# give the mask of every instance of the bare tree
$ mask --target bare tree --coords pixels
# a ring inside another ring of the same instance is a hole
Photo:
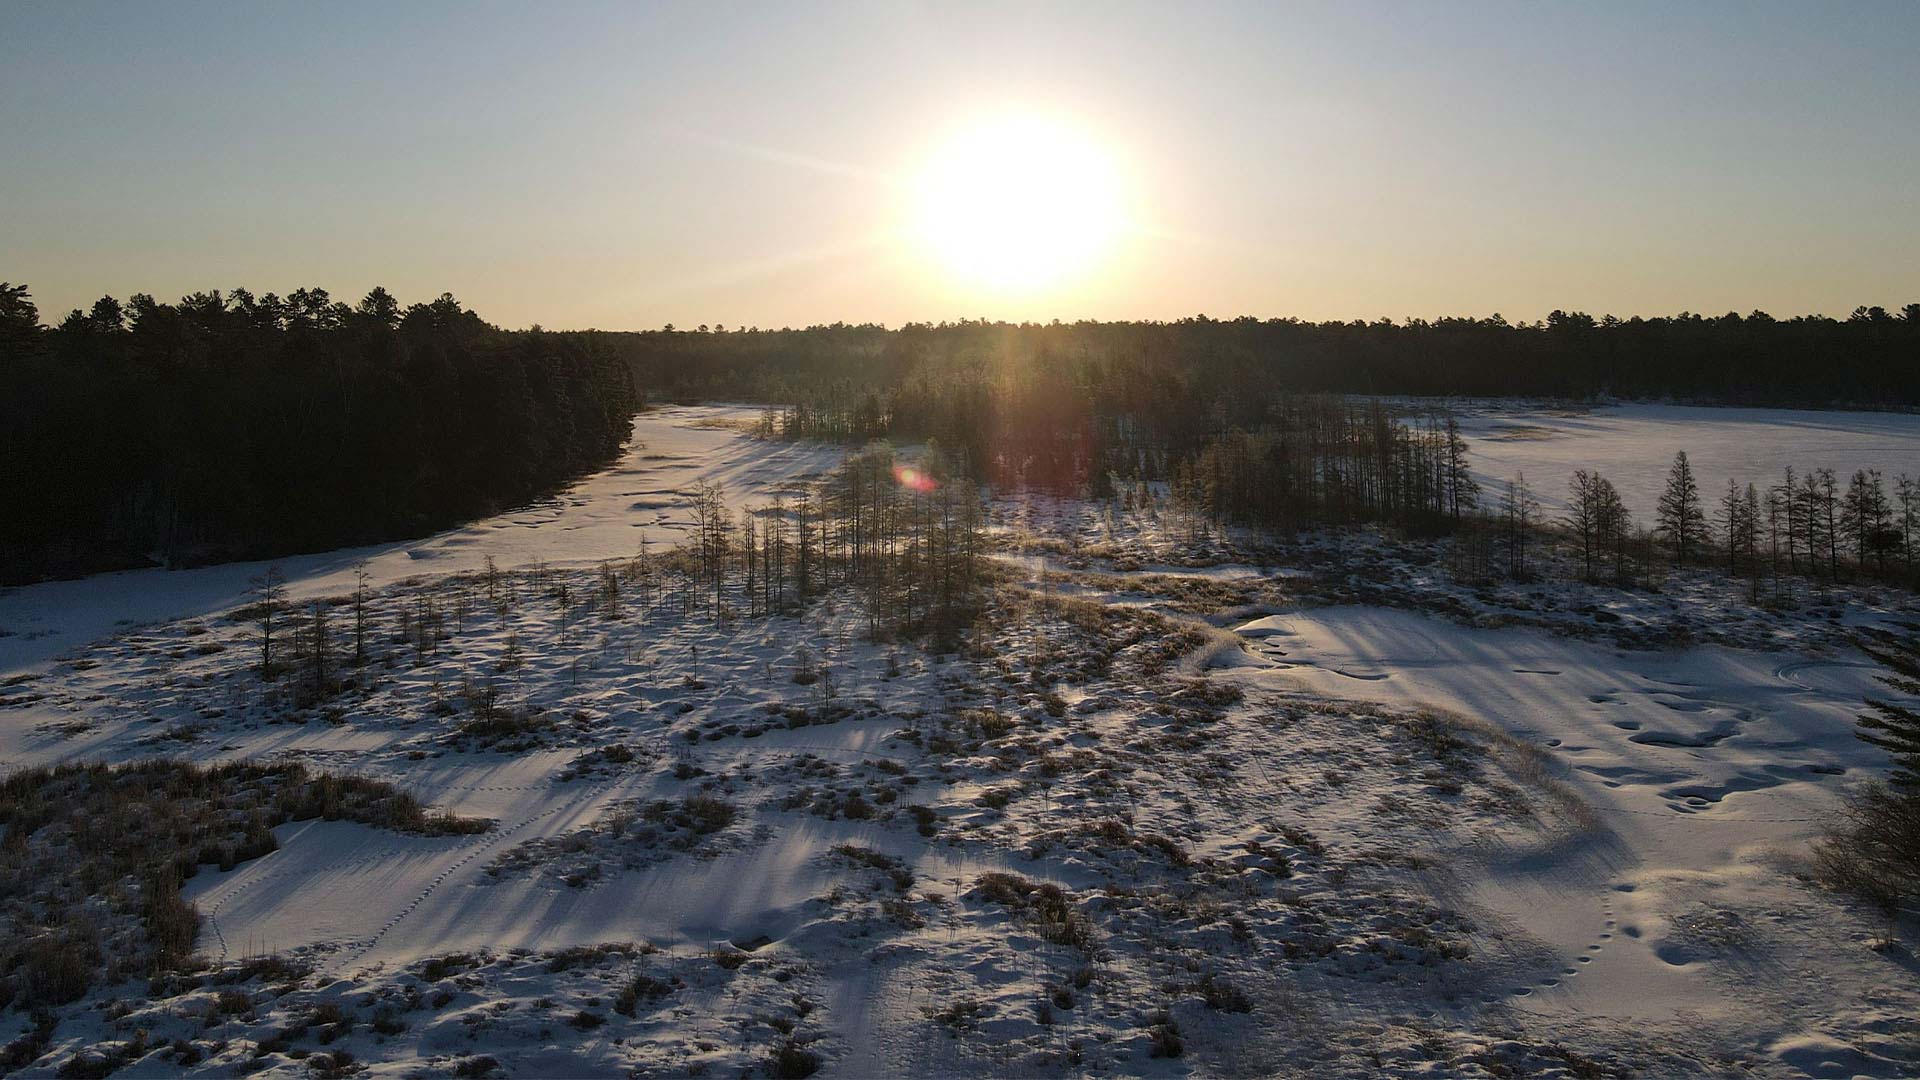
[[[353,598],[354,636],[354,664],[364,665],[368,658],[366,643],[368,626],[367,602],[369,594],[370,574],[364,562],[354,567],[355,587]]]
[[[331,668],[332,647],[327,615],[327,602],[317,598],[311,601],[305,635],[310,700],[317,702],[330,694],[332,689]]]
[[[731,515],[725,503],[723,488],[703,481],[696,488],[693,504],[696,523],[696,545],[701,572],[712,585],[716,617],[721,613],[726,568],[731,545],[730,540],[732,529]]]
[[[1614,575],[1616,579],[1625,579],[1628,549],[1633,532],[1632,518],[1617,490],[1609,480],[1595,473],[1592,480],[1598,531],[1604,545],[1612,554]]]
[[[1577,470],[1570,482],[1571,499],[1563,522],[1580,543],[1584,574],[1589,579],[1594,578],[1597,564],[1604,556],[1612,556],[1614,577],[1624,578],[1628,543],[1632,530],[1631,517],[1613,484],[1597,471]]]
[[[1506,549],[1508,575],[1515,578],[1525,577],[1528,571],[1528,550],[1539,519],[1539,504],[1526,482],[1523,474],[1518,474],[1508,480],[1502,492],[1500,508],[1503,541]]]
[[[263,679],[271,678],[274,670],[273,646],[275,633],[280,629],[282,615],[286,606],[287,591],[284,576],[277,566],[270,566],[261,576],[252,580],[250,591],[254,601],[253,608],[254,620],[258,628],[261,649],[260,658],[260,674]]]
[[[1457,525],[1460,521],[1463,513],[1472,511],[1478,504],[1479,486],[1472,476],[1468,461],[1468,447],[1460,432],[1457,418],[1449,413],[1445,427],[1444,458],[1444,496],[1448,514]]]

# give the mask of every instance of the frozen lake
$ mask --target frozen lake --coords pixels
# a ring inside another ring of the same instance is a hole
[[[1890,487],[1899,473],[1920,476],[1920,414],[1646,405],[1622,405],[1585,411],[1484,406],[1461,415],[1462,428],[1471,445],[1474,468],[1488,489],[1517,472],[1523,473],[1545,506],[1562,506],[1571,474],[1578,468],[1597,469],[1612,481],[1638,520],[1647,525],[1675,452],[1686,451],[1706,499],[1716,499],[1728,480],[1764,486],[1776,482],[1789,464],[1799,473],[1818,468],[1832,468],[1843,482],[1857,469],[1880,469]]]

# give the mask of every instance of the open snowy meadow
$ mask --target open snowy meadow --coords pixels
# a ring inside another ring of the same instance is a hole
[[[1005,495],[989,501],[982,612],[962,640],[945,644],[875,635],[851,585],[791,613],[756,616],[706,600],[675,545],[700,543],[695,485],[716,484],[738,518],[830,474],[843,449],[751,438],[749,408],[669,406],[642,413],[624,459],[551,500],[419,541],[278,560],[291,621],[319,610],[356,663],[336,694],[303,695],[299,672],[262,682],[257,564],[119,573],[0,591],[0,759],[9,773],[86,761],[300,766],[305,772],[196,774],[169,781],[233,836],[184,861],[195,974],[150,980],[114,966],[137,918],[107,881],[87,896],[46,889],[5,898],[12,918],[74,904],[98,928],[98,974],[56,1008],[5,1012],[6,1067],[27,1075],[709,1075],[1913,1076],[1920,1072],[1920,961],[1873,916],[1809,880],[1806,845],[1845,788],[1881,766],[1852,728],[1877,669],[1849,642],[1852,629],[1920,618],[1913,595],[1877,584],[1824,589],[1788,611],[1755,607],[1724,577],[1676,570],[1653,596],[1564,582],[1476,587],[1453,582],[1425,543],[1379,536],[1268,538],[1182,529],[1158,505]],[[1773,480],[1783,466],[1920,473],[1920,416],[1627,406],[1580,412],[1482,409],[1463,423],[1483,480],[1521,471],[1549,499],[1575,467],[1606,470],[1635,514],[1648,515],[1674,451],[1687,450],[1706,488]],[[77,821],[47,867],[114,845]],[[377,786],[336,792],[321,775],[361,777]]]

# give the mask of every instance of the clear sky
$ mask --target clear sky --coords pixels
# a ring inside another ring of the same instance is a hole
[[[1189,314],[1362,318],[1495,313],[1531,320],[1556,307],[1623,314],[1764,309],[1780,315],[1920,301],[1920,3],[1284,4],[656,4],[4,3],[0,19],[0,277],[29,283],[47,321],[98,296],[247,286],[260,293],[316,283],[349,300],[382,283],[408,302],[451,291],[495,323],[600,328],[1005,318],[1171,318]]]

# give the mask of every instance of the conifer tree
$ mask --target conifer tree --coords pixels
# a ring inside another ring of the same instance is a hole
[[[1663,535],[1673,547],[1676,565],[1685,566],[1689,554],[1705,539],[1706,524],[1698,487],[1685,452],[1680,450],[1676,455],[1664,490],[1658,501],[1656,513],[1656,531]]]
[[[1872,712],[1859,718],[1859,738],[1888,752],[1893,762],[1887,781],[1897,791],[1920,806],[1920,706],[1913,705],[1913,699],[1920,699],[1920,624],[1910,624],[1899,630],[1870,630],[1858,641],[1862,650],[1889,670],[1877,676],[1880,682],[1909,699],[1905,702],[1876,698],[1867,699]]]

